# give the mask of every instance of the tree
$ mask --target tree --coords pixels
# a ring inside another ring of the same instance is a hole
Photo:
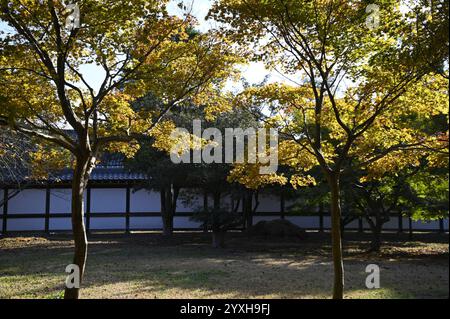
[[[237,59],[232,55],[229,44],[217,35],[211,34],[199,36],[190,42],[186,30],[196,23],[189,14],[183,19],[168,15],[166,8],[167,1],[97,1],[91,0],[77,1],[78,8],[70,13],[60,1],[1,1],[0,3],[0,20],[8,24],[11,30],[2,35],[0,45],[0,85],[3,104],[0,113],[1,122],[22,133],[37,137],[70,153],[74,160],[72,188],[72,225],[75,247],[73,263],[79,267],[81,279],[84,273],[87,255],[87,240],[83,215],[83,193],[89,180],[89,176],[101,153],[105,151],[119,151],[131,157],[136,150],[135,138],[143,134],[151,134],[168,111],[175,107],[180,107],[189,99],[203,99],[212,94],[212,89],[220,86],[233,73],[232,68]],[[163,107],[158,109],[134,111],[129,103],[151,91],[163,101]],[[92,87],[82,70],[86,65],[96,65],[103,73],[104,77],[98,88]],[[65,288],[65,298],[79,298],[79,288]],[[74,131],[74,136],[67,134],[66,128]]]
[[[0,129],[0,185],[4,187],[11,187],[6,196],[0,202],[0,207],[4,206],[7,202],[19,194],[24,189],[35,184],[45,184],[47,178],[55,178],[57,171],[64,167],[63,165],[68,163],[64,159],[47,156],[44,159],[42,151],[45,146],[39,143],[40,141],[35,138],[31,138],[25,134],[8,129]]]
[[[161,214],[163,223],[163,234],[166,236],[171,236],[173,232],[173,221],[177,207],[177,203],[182,189],[192,187],[196,178],[194,175],[195,170],[193,164],[184,164],[182,165],[173,163],[168,153],[171,150],[164,147],[165,145],[170,147],[171,143],[167,144],[165,133],[158,136],[165,139],[144,137],[139,139],[139,149],[134,157],[126,160],[125,164],[127,168],[133,171],[143,173],[147,176],[147,180],[139,187],[158,191],[160,195]],[[192,125],[192,121],[196,118],[200,117],[201,112],[198,107],[191,105],[181,109],[168,112],[166,116],[166,121],[169,121],[179,127],[187,128]],[[133,108],[138,108],[153,96],[150,94],[143,101],[138,101]],[[160,150],[157,145],[162,145]],[[162,101],[156,101],[159,105]]]
[[[8,184],[6,183],[14,184],[19,186],[25,182],[27,177],[30,175],[30,167],[26,164],[29,162],[28,155],[32,148],[30,139],[23,135],[9,130],[2,130],[0,133],[0,184]]]
[[[398,130],[392,116],[397,116],[405,106],[402,102],[402,96],[413,87],[419,92],[424,84],[417,86],[422,77],[433,70],[429,63],[424,63],[422,50],[418,50],[419,40],[428,39],[431,34],[413,33],[419,18],[401,14],[397,1],[379,1],[377,17],[382,21],[377,25],[373,16],[366,12],[367,1],[356,2],[325,0],[305,1],[279,0],[224,0],[216,1],[209,16],[225,24],[222,32],[241,45],[250,47],[255,59],[264,61],[268,67],[279,69],[289,76],[296,76],[295,80],[290,79],[290,84],[270,84],[264,87],[246,90],[238,103],[245,105],[259,105],[272,112],[266,122],[280,129],[282,135],[290,137],[290,147],[286,148],[291,155],[284,158],[302,172],[306,169],[301,164],[308,160],[313,163],[305,166],[319,166],[330,190],[333,264],[334,269],[333,298],[343,298],[344,282],[341,231],[341,175],[349,161],[355,153],[360,154],[360,165],[364,166],[374,162],[380,162],[386,157],[393,161],[393,153],[409,147],[418,147],[428,140],[405,126]],[[429,57],[433,66],[443,65],[447,57],[440,54]],[[367,138],[371,141],[376,143],[364,143]],[[291,159],[297,154],[297,162]],[[299,184],[296,177],[293,184]]]

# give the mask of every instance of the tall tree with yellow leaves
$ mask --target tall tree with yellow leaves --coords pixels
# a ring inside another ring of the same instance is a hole
[[[167,1],[81,0],[67,6],[61,1],[53,0],[37,1],[1,0],[0,5],[0,20],[5,27],[0,39],[0,84],[1,96],[0,123],[20,132],[37,137],[62,149],[73,157],[72,210],[72,226],[75,245],[74,263],[79,267],[81,279],[85,269],[88,245],[83,216],[83,193],[88,183],[90,174],[102,152],[114,150],[132,156],[136,150],[135,138],[141,134],[156,134],[153,130],[172,108],[179,107],[189,100],[195,100],[199,104],[213,95],[233,72],[233,66],[238,59],[232,54],[230,44],[216,34],[204,34],[191,38],[188,31],[195,26],[195,21],[188,13],[183,19],[169,15],[166,10]],[[130,102],[143,96],[148,92],[153,92],[163,103],[158,107],[146,107],[136,111],[130,106]],[[95,71],[101,74],[102,80],[94,86],[83,70],[90,65],[96,65]],[[65,288],[65,298],[79,298],[79,288]],[[75,134],[68,134],[68,130],[72,130]]]
[[[436,42],[429,41],[430,33],[418,32],[426,22],[412,10],[403,12],[398,1],[383,0],[372,4],[368,1],[317,0],[310,1],[285,0],[217,0],[208,16],[224,24],[222,32],[244,47],[251,47],[254,59],[265,62],[266,66],[276,70],[289,79],[289,84],[270,84],[263,87],[246,89],[237,99],[238,104],[248,107],[260,105],[268,115],[267,124],[280,129],[280,136],[286,139],[279,145],[279,163],[297,168],[299,173],[291,178],[291,184],[297,186],[311,183],[311,177],[304,174],[312,167],[318,165],[328,183],[331,197],[332,250],[334,271],[333,298],[343,299],[344,279],[341,233],[340,179],[344,169],[357,155],[359,164],[375,174],[401,165],[406,158],[395,156],[404,149],[422,148],[427,149],[436,144],[436,136],[425,135],[411,127],[402,119],[431,105],[438,112],[447,107],[448,96],[441,90],[449,85],[440,76],[423,79],[426,75],[445,63],[445,42],[441,44],[444,48],[425,58],[423,46]],[[254,188],[258,181],[249,169],[239,164],[232,173],[237,176],[237,180]],[[280,183],[286,183],[285,177],[276,175],[262,177],[266,184],[272,179]],[[423,101],[405,97],[408,91],[424,96]],[[446,6],[437,6],[433,10],[444,11]],[[437,31],[442,32],[443,28],[432,28]]]

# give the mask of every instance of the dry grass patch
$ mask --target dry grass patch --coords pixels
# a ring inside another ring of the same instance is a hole
[[[122,234],[90,235],[89,257],[83,291],[84,298],[329,298],[333,274],[330,256],[329,234],[311,233],[307,241],[250,239],[239,233],[230,234],[227,249],[219,250],[210,248],[208,235],[197,233],[178,233],[169,241],[158,234],[141,233],[128,236]],[[394,234],[385,236],[386,241],[380,254],[366,253],[368,235],[349,234],[345,241],[346,298],[449,298],[448,255],[448,235],[419,235],[411,242],[407,237]],[[0,238],[0,298],[57,298],[62,296],[65,266],[71,261],[72,243],[69,236],[56,235],[46,237]],[[381,290],[367,290],[365,286],[365,268],[370,262],[381,266]]]

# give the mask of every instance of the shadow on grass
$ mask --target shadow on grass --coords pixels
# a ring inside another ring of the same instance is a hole
[[[179,233],[168,239],[158,234],[106,235],[91,235],[85,280],[83,284],[83,296],[93,298],[327,298],[330,294],[332,279],[332,268],[328,234],[313,234],[305,241],[253,239],[239,233],[230,234],[227,248],[220,250],[210,248],[210,235],[199,233]],[[417,246],[389,241],[381,254],[364,254],[359,241],[346,239],[346,295],[353,298],[448,298],[448,247],[434,243]],[[0,298],[54,298],[61,297],[65,275],[64,270],[73,257],[70,236],[56,235],[32,239],[18,244],[2,245],[0,259]],[[381,266],[382,289],[374,291],[365,289],[365,267],[372,262]],[[419,254],[420,249],[433,251],[433,259],[429,258],[430,253]],[[388,251],[394,251],[396,257],[389,255]],[[407,252],[410,247],[417,249],[413,252]]]

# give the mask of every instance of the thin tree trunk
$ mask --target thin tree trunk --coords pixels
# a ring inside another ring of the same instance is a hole
[[[213,231],[212,236],[212,244],[213,248],[224,248],[225,246],[225,237],[226,231],[218,230],[220,231]]]
[[[379,252],[381,247],[381,233],[383,225],[383,223],[382,219],[380,215],[379,207],[372,207],[371,211],[374,212],[375,221],[372,226],[373,237],[371,243],[370,251],[373,252]]]
[[[215,218],[220,210],[220,204],[221,196],[220,192],[214,192],[213,195],[213,205],[214,209],[213,214],[213,218],[211,223],[212,233],[212,246],[215,248],[223,248],[225,244],[225,236],[226,230],[221,229],[221,227],[218,222]]]
[[[334,272],[333,299],[343,299],[344,281],[344,274],[342,250],[341,225],[341,217],[340,196],[339,173],[329,173],[327,177],[331,192],[331,224],[332,228],[331,232],[332,240],[332,252]]]
[[[372,238],[370,251],[375,252],[379,252],[381,247],[381,227],[377,224],[375,228],[374,230],[373,228],[373,238]]]
[[[88,159],[78,158],[77,157],[72,184],[72,198],[71,209],[72,227],[75,249],[73,261],[73,264],[77,265],[79,269],[79,281],[81,285],[85,268],[87,257],[87,252],[88,244],[84,219],[84,203],[83,194],[88,182],[90,172],[95,164],[95,158]],[[78,299],[80,294],[79,292],[80,288],[67,288],[66,286],[64,297],[66,299]]]
[[[252,205],[253,207],[253,192],[250,190],[246,189],[244,192],[244,199],[243,203],[244,213],[244,225],[247,230],[253,225],[253,210]]]
[[[179,188],[172,185],[168,188],[162,188],[160,192],[161,192],[161,209],[163,224],[163,235],[169,237],[173,236],[173,221],[176,209],[176,203],[178,198],[179,192]]]
[[[163,191],[162,189],[161,200],[161,208],[163,227],[163,235],[169,238],[172,234],[170,227],[169,217],[170,213],[170,207],[171,199],[169,193],[171,192],[166,189],[164,189]]]
[[[207,191],[204,191],[203,206],[203,207],[205,214],[209,211],[208,202],[208,195]],[[204,233],[208,233],[208,223],[205,221],[203,225],[203,231]]]

